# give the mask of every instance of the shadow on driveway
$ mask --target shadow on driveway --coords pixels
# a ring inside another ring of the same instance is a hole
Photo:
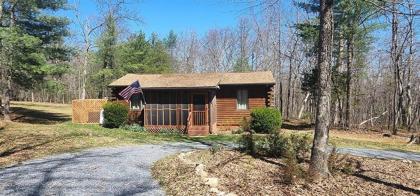
[[[172,144],[133,146],[109,148],[101,148],[93,149],[77,153],[65,154],[50,157],[27,162],[21,165],[10,167],[0,170],[0,195],[8,195],[12,194],[25,195],[55,195],[59,194],[84,195],[131,195],[135,194],[154,195],[164,195],[158,184],[151,176],[150,169],[154,162],[166,156],[177,152],[198,149],[204,149],[208,146],[199,144],[173,143]]]

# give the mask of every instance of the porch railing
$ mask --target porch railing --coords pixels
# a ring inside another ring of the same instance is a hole
[[[206,111],[193,111],[193,125],[206,125]]]

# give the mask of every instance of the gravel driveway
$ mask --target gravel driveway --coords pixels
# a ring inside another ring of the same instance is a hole
[[[0,195],[164,195],[164,192],[159,188],[158,184],[152,177],[150,173],[150,169],[154,161],[158,160],[170,154],[182,151],[207,148],[206,146],[198,143],[176,143],[174,144],[131,146],[110,148],[98,148],[84,151],[77,153],[68,153],[37,160],[30,161],[18,166],[6,168],[0,170]]]
[[[408,152],[403,152],[387,150],[366,149],[354,148],[338,148],[338,152],[344,154],[353,154],[351,155],[366,157],[384,159],[393,159],[404,160],[419,161],[420,163],[420,153]]]
[[[169,144],[115,147],[99,148],[87,150],[76,153],[68,153],[26,162],[24,164],[0,170],[0,195],[164,195],[158,184],[152,177],[150,171],[153,162],[176,152],[208,148],[208,145],[197,143],[171,143]],[[407,153],[391,151],[364,149],[340,148],[339,153],[347,153],[359,156],[364,156],[377,158],[406,159],[420,161],[420,154],[416,153]]]

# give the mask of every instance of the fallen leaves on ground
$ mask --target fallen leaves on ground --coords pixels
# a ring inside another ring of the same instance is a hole
[[[215,153],[205,150],[188,154],[188,159],[205,165],[209,175],[219,178],[221,191],[232,192],[238,195],[416,195],[420,194],[420,164],[417,162],[394,160],[385,160],[355,157],[349,156],[346,158],[359,163],[359,167],[349,174],[341,172],[333,173],[332,177],[316,183],[310,183],[304,179],[299,179],[293,184],[288,184],[284,179],[285,168],[283,159],[255,158],[237,151],[229,150],[223,150]],[[194,174],[194,166],[187,166],[182,164],[176,156],[171,157],[158,161],[153,168],[153,174],[161,183],[169,195],[203,195],[208,194],[208,187],[200,182]],[[301,167],[308,169],[308,163],[301,163]]]

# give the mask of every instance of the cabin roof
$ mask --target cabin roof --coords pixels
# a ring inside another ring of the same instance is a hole
[[[143,88],[218,88],[219,85],[234,85],[257,84],[276,84],[271,71],[261,71],[259,72],[228,73],[205,73],[183,74],[128,74],[114,81],[109,85],[110,87],[127,86],[134,82],[134,81],[138,80]]]

